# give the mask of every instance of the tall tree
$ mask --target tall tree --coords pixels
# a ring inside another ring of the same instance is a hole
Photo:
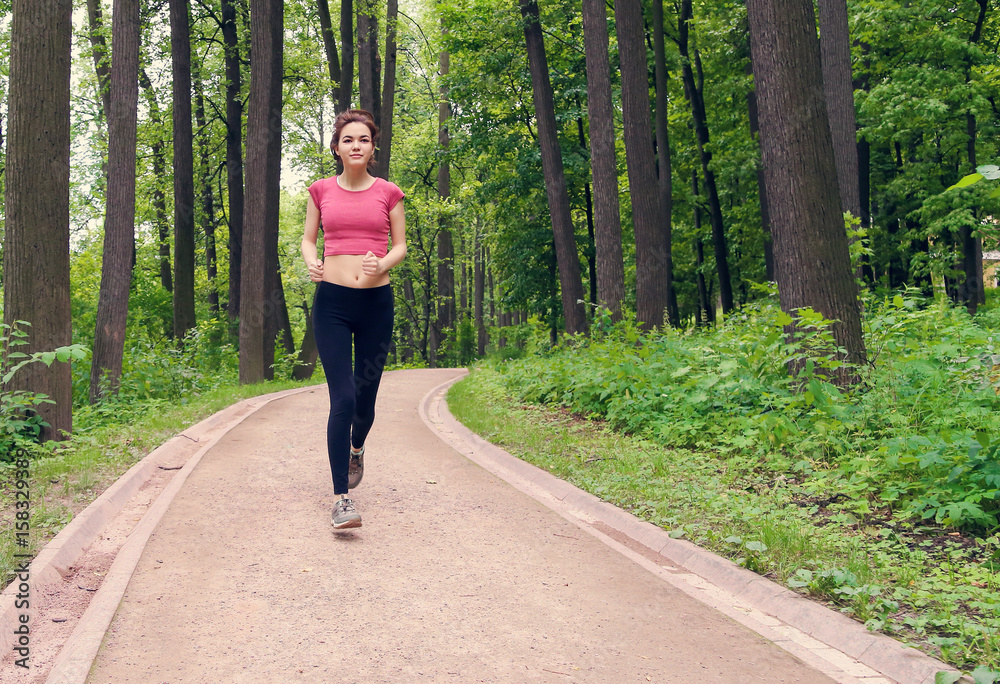
[[[277,306],[284,306],[284,300],[276,301],[272,290],[276,274],[270,272],[277,259],[277,246],[282,114],[283,4],[280,0],[251,0],[251,77],[247,145],[246,203],[243,228],[242,287],[239,337],[240,347],[240,383],[247,384],[264,381],[270,375],[274,354],[274,336],[268,334]]]
[[[965,225],[960,229],[959,236],[962,259],[962,270],[964,274],[964,282],[960,284],[959,290],[970,314],[975,314],[979,304],[985,304],[985,294],[983,273],[982,238],[975,234],[975,226]],[[974,111],[970,109],[966,112],[967,146],[967,157],[969,173],[973,173],[978,165],[976,149],[977,125]],[[976,0],[978,7],[978,13],[969,42],[973,47],[980,42],[990,0]],[[971,82],[972,62],[974,58],[970,57],[966,72],[966,83]]]
[[[388,179],[393,138],[393,119],[395,100],[397,51],[396,40],[398,13],[398,0],[388,0],[387,8],[385,58],[381,104],[381,113],[379,145],[375,175],[382,178]]]
[[[377,0],[358,0],[355,6],[357,14],[357,47],[359,96],[361,108],[373,113],[376,125],[381,125],[380,59],[378,53],[378,31]]]
[[[842,211],[860,217],[860,204],[856,126],[847,0],[818,0],[818,8],[823,84],[832,136]]]
[[[532,83],[532,95],[537,121],[543,171],[554,238],[566,331],[571,334],[587,332],[587,322],[584,310],[584,294],[566,183],[558,137],[558,129],[555,117],[554,102],[537,2],[533,0],[518,0],[522,17]]]
[[[192,63],[193,68],[194,108],[194,119],[200,133],[198,143],[199,158],[198,171],[199,191],[201,204],[200,221],[204,237],[206,274],[209,289],[208,296],[210,312],[214,315],[220,310],[220,299],[216,284],[217,266],[215,199],[212,184],[214,173],[212,168],[211,143],[208,139],[209,133],[206,115],[204,89],[202,74],[202,64],[193,56]]]
[[[129,294],[133,267],[135,204],[135,175],[139,66],[140,16],[139,0],[115,0],[113,11],[111,88],[111,108],[109,112],[109,170],[100,295],[97,311],[89,395],[91,403],[96,403],[106,393],[117,394],[121,373],[128,312]]]
[[[244,217],[243,132],[242,78],[235,5],[231,0],[222,0],[222,28],[225,51],[226,93],[226,158],[229,234],[229,300],[227,309],[231,328],[235,329],[240,310],[240,298],[243,221]]]
[[[608,47],[609,43],[605,0],[583,0],[583,26],[586,64],[591,167],[593,182],[595,261],[597,276],[597,295],[599,303],[610,310],[615,321],[621,318],[621,308],[625,293],[620,210],[618,195],[618,175]]]
[[[174,225],[174,261],[173,322],[175,339],[181,339],[196,324],[194,286],[195,249],[194,230],[194,176],[193,155],[191,58],[190,43],[189,0],[169,0],[173,86],[173,121]]]
[[[110,80],[110,67],[106,40],[104,34],[104,28],[103,13],[100,0],[87,0],[88,21],[89,25],[88,34],[91,45],[91,51],[98,83],[99,97],[99,114],[106,122],[110,114],[111,105]]]
[[[638,321],[647,329],[663,326],[667,309],[669,282],[666,278],[668,254],[662,223],[659,219],[660,205],[651,132],[652,126],[649,103],[648,68],[641,0],[615,0],[615,11],[621,67],[623,136],[625,145],[636,247],[636,305]]]
[[[317,6],[321,27],[321,33],[327,58],[327,62],[331,85],[332,100],[336,103],[341,77],[340,61],[333,29],[328,0],[317,0]]]
[[[440,347],[444,344],[448,331],[454,328],[456,320],[455,305],[454,250],[450,220],[447,212],[443,212],[439,219],[436,242],[437,252],[437,306],[436,319],[430,327],[430,362],[432,366],[436,365]],[[451,192],[451,169],[449,155],[450,135],[448,125],[451,114],[448,87],[446,81],[450,67],[450,54],[443,49],[439,54],[439,72],[441,79],[438,106],[438,140],[439,158],[437,180],[437,193],[442,202],[448,204]]]
[[[679,315],[673,281],[672,228],[672,170],[671,155],[668,131],[668,98],[666,61],[664,39],[664,23],[663,0],[652,0],[652,28],[654,48],[655,108],[655,124],[659,209],[659,216],[665,251],[665,277],[667,289],[667,319],[670,324],[676,327],[680,325]]]
[[[154,181],[152,199],[155,216],[154,221],[157,230],[159,274],[162,287],[168,292],[172,292],[172,274],[169,221],[167,214],[165,194],[163,188],[163,180],[167,178],[164,142],[160,135],[162,117],[153,87],[144,68],[139,69],[139,82],[145,95],[151,123],[153,123],[155,131],[151,146]]]
[[[30,321],[28,345],[23,352],[48,351],[71,343],[69,240],[70,172],[70,76],[73,3],[69,0],[14,0],[12,7],[8,105],[3,269],[4,287],[4,322],[11,326],[17,321]],[[34,363],[20,370],[3,390],[25,390],[45,394],[57,403],[38,406],[38,412],[49,425],[42,437],[58,439],[72,430],[72,382],[69,364],[56,363],[49,367]]]
[[[351,108],[355,67],[354,48],[354,19],[353,0],[341,0],[340,30],[342,51],[341,77],[338,97],[335,107],[336,114]]]
[[[846,360],[858,363],[865,362],[866,354],[862,332],[857,287],[851,267],[837,186],[832,137],[826,112],[815,12],[811,0],[748,0],[747,5],[751,37],[751,51],[760,109],[761,149],[769,200],[774,210],[772,217],[776,274],[781,308],[790,314],[809,306],[834,322],[832,330],[837,346],[846,350]],[[845,384],[857,379],[852,370],[839,372],[836,379]],[[786,330],[793,332],[794,322]]]
[[[728,259],[728,249],[715,174],[712,164],[712,156],[699,60],[697,50],[692,50],[690,44],[690,24],[693,19],[692,0],[682,0],[678,24],[678,44],[680,49],[684,87],[691,107],[698,151],[701,165],[716,260],[716,270],[720,286],[719,292],[724,313],[732,312],[734,305]],[[697,79],[695,73],[697,67]]]

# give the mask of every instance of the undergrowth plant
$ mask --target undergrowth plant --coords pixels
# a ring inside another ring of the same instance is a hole
[[[16,450],[20,448],[29,453],[38,452],[40,436],[43,428],[48,426],[38,411],[41,406],[56,403],[45,394],[19,389],[15,390],[5,389],[0,395],[0,462],[10,462]],[[16,321],[11,325],[0,323],[0,387],[6,387],[22,368],[39,362],[49,366],[57,362],[63,363],[86,358],[89,350],[78,344],[63,346],[50,351],[27,353],[18,349],[28,344],[28,331],[30,323],[24,321]]]
[[[740,471],[782,473],[801,483],[805,492],[817,499],[837,495],[830,508],[848,519],[893,516],[983,532],[996,528],[1000,519],[1000,331],[993,318],[973,319],[964,311],[910,292],[866,302],[865,328],[872,364],[858,369],[863,381],[845,391],[828,381],[828,374],[841,364],[826,321],[810,309],[797,312],[798,339],[789,340],[782,331],[790,319],[773,300],[763,300],[731,315],[720,329],[644,333],[630,323],[620,323],[588,340],[574,339],[554,349],[497,365],[511,390],[525,401],[559,405],[579,414],[608,421],[614,429],[650,438],[665,446],[712,450]],[[797,376],[788,375],[789,367],[802,368]]]

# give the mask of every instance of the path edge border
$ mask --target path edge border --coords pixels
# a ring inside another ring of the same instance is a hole
[[[273,401],[315,389],[322,385],[310,385],[247,398],[218,411],[182,431],[151,451],[129,469],[83,510],[37,553],[29,566],[29,584],[33,597],[46,587],[61,582],[76,561],[151,477],[163,461],[188,442],[204,443],[197,451],[190,455],[126,538],[101,586],[92,598],[76,627],[62,647],[49,672],[47,682],[84,682],[97,652],[94,648],[88,659],[81,653],[69,658],[69,652],[79,650],[80,637],[86,632],[93,639],[95,622],[102,625],[97,645],[98,649],[147,540],[184,481],[206,452],[235,427]],[[15,641],[14,629],[19,623],[20,610],[16,607],[17,582],[12,582],[0,595],[0,649],[7,651]],[[63,673],[56,677],[58,665]],[[68,662],[74,663],[72,668],[65,667]],[[81,675],[78,670],[86,663]]]
[[[431,430],[458,452],[551,509],[553,499],[573,509],[578,517],[595,519],[647,549],[765,613],[776,618],[892,679],[903,684],[934,684],[937,672],[957,673],[955,668],[889,636],[872,632],[851,618],[796,593],[686,540],[671,538],[667,531],[607,502],[488,442],[459,422],[448,409],[446,395],[449,388],[468,374],[464,373],[431,389],[419,403],[420,416]],[[959,682],[972,682],[967,676]]]

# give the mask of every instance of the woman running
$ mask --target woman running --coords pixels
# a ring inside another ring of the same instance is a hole
[[[330,409],[327,430],[327,444],[336,501],[331,521],[335,529],[360,527],[363,522],[347,492],[361,482],[364,470],[365,441],[374,421],[376,394],[391,344],[394,315],[394,300],[388,272],[406,256],[404,194],[395,184],[371,175],[379,131],[369,111],[348,109],[336,118],[331,150],[343,165],[343,173],[317,181],[308,188],[309,197],[301,251],[312,281],[318,283],[313,312],[315,337],[329,389]],[[322,225],[325,259],[317,258],[317,234]]]

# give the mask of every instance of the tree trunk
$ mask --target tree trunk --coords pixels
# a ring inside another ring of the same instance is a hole
[[[199,166],[198,173],[200,186],[201,212],[200,218],[205,241],[205,252],[206,274],[209,289],[208,296],[210,313],[215,314],[220,310],[219,292],[216,286],[217,266],[217,254],[215,232],[215,215],[214,194],[212,187],[211,155],[209,145],[204,137],[208,135],[201,70],[203,66],[194,59],[193,81],[195,100],[195,121],[203,136],[199,142]]]
[[[478,225],[475,233],[474,256],[474,312],[477,341],[477,353],[479,357],[484,357],[488,339],[484,314],[485,284],[485,269],[484,248],[480,229]]]
[[[764,175],[763,164],[758,161],[756,171],[759,200],[761,226],[764,240],[765,275],[769,282],[775,282],[773,244],[770,221],[770,212]],[[750,135],[759,148],[759,123],[756,90],[752,89],[746,95]],[[748,71],[752,76],[752,68],[748,67]]]
[[[163,141],[155,132],[155,136],[151,144],[153,175],[155,179],[152,196],[158,242],[159,274],[162,287],[168,292],[172,292],[172,278],[169,221],[167,215],[165,195],[162,184],[166,176],[166,157]],[[159,132],[162,119],[153,88],[144,68],[139,69],[139,82],[144,92],[154,130]]]
[[[594,226],[595,264],[598,302],[610,310],[613,320],[620,320],[622,315],[621,307],[625,294],[617,163],[609,56],[606,6],[604,0],[583,0],[583,21],[587,84],[591,166],[594,190]]]
[[[353,0],[341,0],[341,11],[340,28],[342,52],[342,62],[340,86],[335,110],[337,114],[351,108],[352,104],[353,84],[355,67],[354,62],[354,17]]]
[[[586,333],[587,325],[583,302],[584,298],[580,269],[560,148],[551,86],[537,2],[533,0],[519,0],[522,17],[532,81],[533,101],[538,124],[538,133],[549,208],[551,217],[562,295],[562,301],[566,330],[569,334]]]
[[[820,40],[823,84],[831,130],[841,206],[842,212],[849,212],[855,217],[860,217],[860,192],[858,182],[857,140],[848,16],[846,0],[818,0]]]
[[[103,31],[103,14],[100,0],[87,0],[88,20],[89,26],[88,35],[92,49],[92,56],[97,77],[99,94],[99,114],[106,122],[110,115],[111,105],[110,80],[110,60]]]
[[[360,107],[372,113],[377,126],[381,126],[379,61],[378,50],[378,25],[376,0],[357,0],[357,45]]]
[[[638,321],[646,329],[658,328],[664,324],[669,299],[668,258],[663,227],[658,215],[661,210],[652,139],[652,123],[650,115],[648,69],[641,0],[615,0],[615,10],[621,67],[623,136],[625,146],[636,247],[636,305]]]
[[[174,229],[174,276],[173,307],[174,337],[180,341],[195,324],[194,269],[195,265],[193,140],[191,102],[192,93],[190,43],[189,0],[170,0],[171,47],[173,79],[173,117]]]
[[[794,315],[801,308],[810,307],[834,322],[832,330],[836,345],[845,349],[847,362],[864,363],[866,354],[862,333],[857,286],[852,272],[837,186],[829,181],[836,176],[832,138],[825,106],[820,56],[813,6],[810,0],[747,0],[752,56],[760,108],[761,146],[768,196],[772,203],[776,276],[782,310]],[[843,369],[833,375],[840,384],[853,383],[858,377],[851,369]]]
[[[696,266],[698,299],[699,303],[697,321],[697,325],[712,325],[715,321],[715,307],[711,300],[704,272],[704,253],[703,238],[701,234],[702,226],[701,210],[699,196],[699,184],[697,171],[692,171],[693,218],[696,249]]]
[[[712,154],[709,148],[710,139],[702,89],[694,72],[694,64],[697,60],[697,56],[692,57],[689,45],[689,23],[692,19],[692,0],[682,0],[681,10],[678,26],[678,44],[680,48],[684,85],[691,106],[698,151],[703,173],[716,262],[716,270],[719,281],[723,312],[727,314],[733,310],[734,306],[728,260],[728,251],[722,214],[714,173],[711,167]]]
[[[679,327],[680,323],[675,291],[673,283],[672,238],[672,167],[668,131],[668,95],[667,84],[668,76],[666,66],[663,25],[664,21],[662,0],[652,0],[653,22],[655,89],[655,122],[660,223],[665,252],[665,271],[664,276],[667,286],[667,320],[671,326]]]
[[[305,330],[298,356],[298,364],[293,371],[292,376],[294,380],[306,380],[311,377],[315,369],[318,356],[318,350],[315,337],[311,311],[307,301],[303,301],[299,307],[303,310],[305,321]]]
[[[436,366],[440,348],[446,341],[449,330],[453,330],[456,318],[455,307],[454,250],[451,228],[447,215],[442,215],[439,219],[439,229],[437,235],[437,309],[436,320],[430,328],[430,366]],[[438,108],[440,163],[438,167],[437,187],[439,196],[444,204],[450,199],[450,161],[448,155],[450,140],[448,124],[451,114],[448,89],[442,80]],[[447,77],[450,65],[449,52],[441,51],[439,55],[439,72],[442,77]]]
[[[18,350],[24,352],[49,351],[72,343],[70,300],[69,230],[70,84],[72,3],[68,0],[13,0],[10,44],[4,244],[3,259],[4,321],[8,326],[22,320],[30,322],[28,345]],[[7,391],[25,390],[46,395],[57,403],[40,405],[36,410],[49,425],[42,433],[43,439],[60,439],[72,430],[72,377],[69,363],[55,363],[50,366],[32,364],[21,369],[3,389]]]
[[[283,6],[281,0],[251,0],[251,78],[247,146],[246,203],[243,228],[242,289],[239,336],[240,370],[240,384],[260,383],[270,376],[274,355],[274,335],[267,333],[272,329],[276,308],[285,302],[275,300],[273,288],[276,274],[270,267],[277,262],[277,241],[282,114]]]
[[[242,80],[235,7],[230,0],[222,0],[223,37],[225,46],[225,66],[227,83],[226,94],[226,119],[227,137],[226,156],[229,239],[229,298],[227,309],[231,329],[236,336],[240,309],[240,297],[244,210],[243,137],[243,108],[241,96]]]
[[[340,62],[335,38],[332,26],[332,22],[328,0],[317,0],[317,7],[320,21],[322,37],[327,58],[328,69],[331,82],[331,93],[332,101],[336,104],[341,77]]]
[[[113,14],[111,82],[112,106],[109,112],[109,172],[100,293],[97,312],[90,380],[89,400],[94,404],[105,396],[116,394],[119,387],[127,322],[129,293],[133,268],[135,206],[135,185],[140,28],[138,0],[115,0]]]
[[[985,296],[982,255],[982,238],[974,233],[974,228],[969,226],[967,237],[963,229],[963,251],[967,296],[966,303],[968,311],[974,316],[979,304],[985,304]],[[977,126],[974,113],[970,110],[967,114],[967,130],[968,134],[967,153],[970,169],[969,173],[973,173],[978,165],[976,157],[976,146]],[[976,44],[980,40],[988,9],[989,0],[977,0],[979,11],[969,43]],[[971,64],[966,70],[966,83],[971,82]]]
[[[396,82],[396,61],[397,57],[396,32],[398,13],[398,0],[388,0],[387,17],[384,80],[380,106],[381,114],[379,144],[375,175],[388,180],[390,164],[393,133],[393,113]]]

